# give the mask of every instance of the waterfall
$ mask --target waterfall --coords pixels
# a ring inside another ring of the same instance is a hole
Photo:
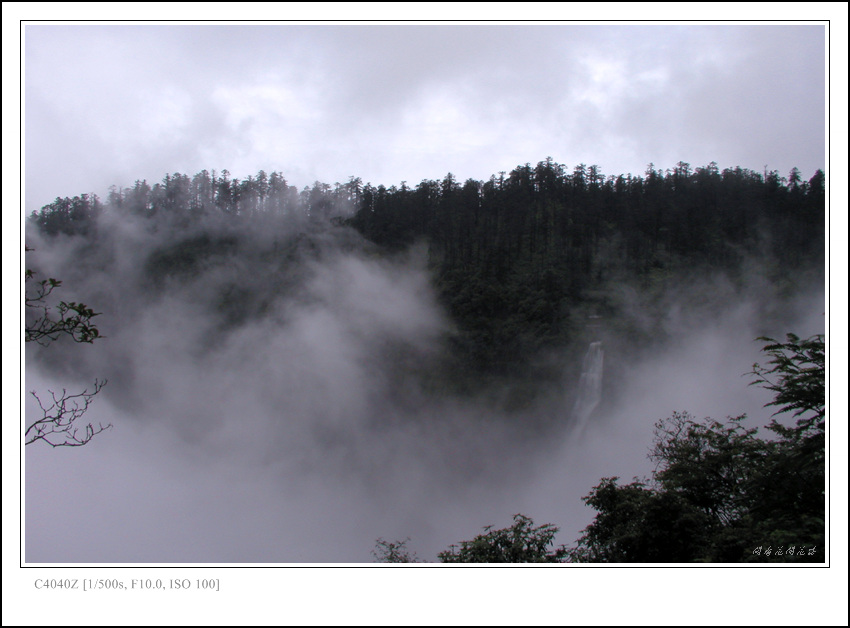
[[[578,396],[572,411],[573,432],[577,437],[583,432],[592,413],[599,403],[601,398],[604,353],[601,341],[591,343],[583,359],[582,370],[579,383]]]

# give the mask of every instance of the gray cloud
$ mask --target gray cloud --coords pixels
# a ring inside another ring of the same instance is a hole
[[[441,177],[450,170],[461,179],[482,177],[551,155],[563,164],[598,163],[607,174],[640,173],[650,161],[667,168],[682,160],[701,166],[713,160],[723,167],[775,168],[785,175],[795,164],[808,176],[824,164],[824,27],[814,26],[53,26],[26,26],[27,211],[35,210],[55,197],[91,191],[103,194],[109,185],[129,186],[137,177],[157,181],[167,172],[227,168],[240,178],[262,170],[280,170],[299,185],[347,180],[349,175],[388,185]]]

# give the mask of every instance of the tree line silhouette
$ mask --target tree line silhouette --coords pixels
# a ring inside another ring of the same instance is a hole
[[[470,179],[461,184],[450,172],[441,180],[424,180],[414,187],[364,184],[359,177],[333,185],[317,182],[300,190],[277,171],[236,179],[226,170],[187,175],[174,172],[152,186],[139,180],[132,187],[111,189],[105,202],[93,194],[58,199],[30,216],[43,234],[79,234],[94,238],[103,213],[146,218],[151,225],[192,229],[191,256],[218,255],[236,243],[208,235],[223,222],[264,225],[266,231],[310,231],[310,225],[351,226],[389,255],[424,242],[437,291],[460,332],[452,338],[453,381],[461,387],[487,377],[516,377],[527,370],[530,359],[548,347],[566,346],[579,336],[590,311],[613,319],[619,315],[605,287],[625,281],[645,291],[663,290],[674,277],[718,271],[735,278],[749,260],[756,258],[772,283],[786,282],[802,268],[823,268],[825,248],[825,174],[819,169],[807,182],[796,167],[784,178],[775,171],[761,173],[739,167],[720,170],[715,163],[695,168],[683,162],[664,172],[650,164],[643,175],[604,176],[598,165],[567,167],[547,158],[534,166],[526,164],[483,181]],[[163,263],[184,264],[186,252],[165,257]]]

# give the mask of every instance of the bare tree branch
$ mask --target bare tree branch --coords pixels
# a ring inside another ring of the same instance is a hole
[[[25,289],[24,300],[27,319],[24,332],[25,341],[47,346],[65,333],[78,343],[91,343],[101,335],[90,319],[99,315],[83,303],[59,301],[54,312],[48,302],[48,298],[56,288],[61,287],[61,281],[51,278],[38,281],[33,280],[36,271],[26,268],[25,273]],[[31,392],[42,412],[42,417],[27,426],[25,432],[25,444],[29,445],[39,440],[53,447],[67,446],[72,447],[85,445],[96,435],[111,427],[100,424],[95,428],[90,422],[83,428],[78,427],[78,421],[87,410],[93,399],[106,384],[106,380],[95,380],[92,393],[88,389],[76,394],[68,394],[64,388],[60,395],[50,390],[51,402],[42,401],[35,391]],[[25,247],[27,252],[33,249]]]
[[[93,398],[106,384],[106,380],[95,380],[92,393],[87,389],[80,393],[69,395],[64,388],[61,395],[49,390],[53,402],[46,404],[33,390],[31,393],[38,403],[43,417],[28,426],[25,433],[25,444],[29,445],[40,440],[54,447],[67,446],[75,447],[85,445],[96,435],[111,427],[111,424],[94,426],[90,423],[84,427],[82,435],[76,421],[86,412]]]

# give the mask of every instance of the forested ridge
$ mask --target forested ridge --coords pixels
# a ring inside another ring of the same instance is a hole
[[[93,194],[57,199],[28,218],[27,278],[64,290],[105,331],[98,353],[76,353],[72,343],[57,341],[47,352],[33,346],[33,358],[54,374],[84,378],[109,376],[112,403],[137,416],[156,415],[161,396],[181,398],[173,424],[182,435],[198,440],[224,422],[225,409],[200,401],[205,413],[181,405],[184,390],[193,396],[209,373],[227,383],[236,374],[249,399],[261,398],[255,423],[271,422],[270,457],[285,443],[320,459],[320,466],[379,482],[389,481],[382,461],[416,452],[450,482],[500,478],[525,465],[525,445],[545,448],[546,437],[570,430],[571,406],[588,342],[604,341],[606,354],[601,409],[630,405],[617,389],[641,354],[669,348],[665,322],[673,311],[687,334],[746,300],[757,329],[776,330],[791,302],[822,313],[825,257],[825,174],[819,170],[806,181],[796,168],[789,175],[683,164],[662,172],[650,164],[643,176],[603,176],[598,166],[566,167],[549,159],[480,181],[424,180],[414,187],[365,184],[359,179],[298,189],[277,172],[235,179],[226,171],[168,175],[159,183],[111,189],[105,201]],[[777,394],[773,404],[797,422],[770,420],[765,439],[740,416],[722,421],[678,413],[655,424],[652,478],[603,477],[584,499],[598,514],[572,547],[554,545],[555,527],[517,513],[510,528],[494,529],[439,554],[441,562],[710,562],[824,561],[825,336],[801,339],[786,329],[787,343],[763,337],[770,367],[753,366],[754,383]],[[378,540],[374,558],[392,563],[418,560],[402,541]],[[180,362],[181,385],[170,391],[169,360]],[[402,450],[395,439],[407,426],[420,431]]]
[[[793,291],[807,268],[821,281],[825,259],[825,175],[820,169],[807,181],[795,167],[785,178],[776,171],[761,173],[739,167],[719,170],[716,164],[694,168],[682,162],[664,172],[650,164],[643,175],[604,176],[599,166],[581,164],[571,170],[549,158],[534,165],[526,164],[482,182],[470,179],[461,184],[451,173],[440,181],[424,180],[414,187],[364,184],[358,177],[332,185],[319,182],[299,190],[277,171],[236,179],[227,171],[203,171],[193,176],[175,173],[152,185],[140,180],[127,189],[112,188],[105,202],[93,194],[57,199],[30,217],[44,235],[81,235],[96,245],[103,216],[145,218],[150,229],[176,234],[149,253],[145,268],[151,282],[186,274],[240,252],[261,264],[276,260],[273,276],[254,286],[253,278],[224,287],[217,305],[231,321],[262,311],[269,298],[261,293],[280,289],[298,269],[291,262],[324,231],[352,227],[376,246],[369,255],[392,255],[415,245],[425,245],[434,286],[457,328],[443,371],[453,375],[445,379],[460,391],[479,389],[492,379],[537,382],[553,377],[562,365],[546,364],[547,351],[583,342],[588,317],[600,318],[634,343],[651,342],[658,329],[636,324],[612,287],[631,286],[646,304],[659,299],[669,288],[715,272],[735,283],[753,263],[778,291]],[[263,242],[248,233],[263,232]]]

